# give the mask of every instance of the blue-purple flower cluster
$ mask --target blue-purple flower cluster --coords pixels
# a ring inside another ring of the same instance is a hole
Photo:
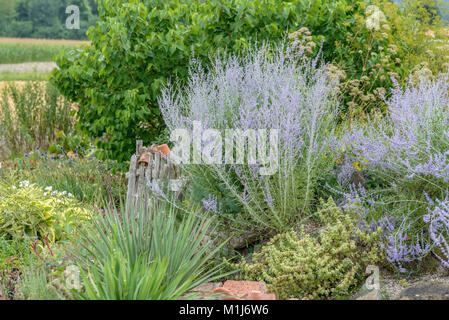
[[[426,195],[429,206],[427,209],[428,213],[423,216],[423,221],[428,224],[428,233],[430,238],[433,242],[434,246],[438,247],[440,252],[434,251],[436,257],[440,260],[444,267],[449,268],[449,245],[447,241],[449,234],[449,195],[447,192],[445,197],[443,201],[438,199],[432,200]]]
[[[381,213],[374,223],[383,225],[384,230],[383,245],[389,262],[402,272],[406,271],[405,264],[420,260],[438,246],[441,256],[437,255],[444,266],[449,267],[449,247],[446,241],[447,237],[448,215],[447,198],[442,201],[439,195],[444,195],[449,185],[449,74],[442,74],[434,80],[426,80],[416,85],[410,84],[404,88],[396,87],[389,99],[385,100],[389,113],[382,119],[370,119],[369,125],[356,125],[341,139],[335,139],[334,146],[337,150],[344,151],[343,160],[336,179],[346,188],[354,171],[350,164],[355,162],[363,164],[363,174],[365,178],[377,182],[382,181],[384,190],[376,190],[379,198],[370,200]],[[368,210],[372,209],[369,204],[364,203]],[[347,194],[352,194],[354,190],[349,190]],[[402,200],[392,200],[396,196]]]
[[[316,60],[306,63],[298,63],[298,56],[291,57],[286,54],[284,48],[272,49],[263,47],[248,52],[245,56],[217,57],[208,69],[194,63],[190,71],[189,81],[185,87],[179,88],[170,85],[163,91],[159,103],[165,122],[171,131],[182,128],[193,131],[193,121],[201,122],[203,128],[220,130],[235,129],[245,131],[249,129],[260,130],[278,129],[278,138],[279,162],[276,174],[264,177],[259,174],[259,169],[263,164],[257,160],[255,164],[222,164],[206,165],[200,170],[195,171],[196,177],[208,181],[210,185],[205,185],[203,194],[207,194],[218,185],[225,186],[226,195],[233,198],[251,218],[248,226],[282,230],[287,224],[298,220],[309,208],[310,203],[313,199],[318,175],[322,172],[335,126],[338,104],[334,90],[335,84],[328,77],[325,66],[319,66]],[[202,204],[210,204],[207,198]]]

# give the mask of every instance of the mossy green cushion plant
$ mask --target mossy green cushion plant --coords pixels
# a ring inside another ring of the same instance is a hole
[[[329,198],[328,202],[322,203],[322,208],[317,214],[324,226],[318,233],[316,238],[303,232],[299,234],[293,231],[277,235],[270,240],[259,252],[253,255],[254,264],[243,261],[240,265],[244,279],[266,281],[269,291],[275,293],[279,299],[298,298],[320,299],[325,298],[337,298],[347,296],[357,283],[356,274],[362,271],[366,265],[376,263],[381,257],[381,250],[378,245],[378,239],[381,232],[380,228],[374,232],[364,232],[357,227],[358,217],[354,206],[343,210],[336,205],[333,200]]]
[[[25,237],[36,237],[41,240],[44,235],[52,242],[66,238],[71,232],[85,220],[89,219],[90,215],[90,211],[80,205],[75,199],[65,192],[52,191],[50,187],[45,190],[31,184],[27,181],[22,181],[19,186],[0,184],[0,234],[5,235],[12,239],[22,239]]]

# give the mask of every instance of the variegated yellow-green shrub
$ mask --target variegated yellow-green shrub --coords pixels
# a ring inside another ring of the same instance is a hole
[[[274,236],[258,253],[253,254],[253,263],[242,262],[239,266],[245,279],[265,281],[270,292],[275,293],[279,299],[298,298],[320,299],[327,298],[334,298],[347,296],[357,283],[356,274],[363,271],[366,266],[377,262],[381,257],[381,250],[377,244],[381,229],[371,233],[363,232],[357,227],[358,217],[353,209],[343,210],[334,204],[334,200],[330,199],[322,205],[322,209],[317,213],[324,226],[315,237],[302,231],[299,234],[293,231]]]
[[[43,189],[32,184],[27,181],[22,181],[19,186],[0,184],[0,234],[12,239],[21,239],[28,237],[36,237],[41,240],[45,235],[52,242],[66,238],[78,227],[91,216],[91,212],[74,199],[71,195],[64,192],[53,191],[51,187]]]

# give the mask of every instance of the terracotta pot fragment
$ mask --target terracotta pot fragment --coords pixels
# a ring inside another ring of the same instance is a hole
[[[149,163],[150,154],[149,152],[145,152],[141,154],[139,160],[138,159],[138,164],[144,163],[146,165],[150,164]]]
[[[242,281],[228,280],[224,283],[223,287],[238,295],[238,296],[242,296],[253,291],[255,291],[259,292],[263,294],[267,293],[267,291],[266,286],[264,282],[250,281]]]
[[[157,150],[166,156],[170,153],[170,149],[167,144],[162,144],[164,145],[159,145],[157,148]]]

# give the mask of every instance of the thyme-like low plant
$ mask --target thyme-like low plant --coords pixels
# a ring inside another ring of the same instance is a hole
[[[357,286],[357,275],[368,265],[378,262],[382,256],[382,251],[378,243],[381,228],[374,230],[362,230],[359,225],[361,217],[358,211],[354,210],[360,203],[354,202],[341,209],[331,198],[326,202],[322,202],[322,207],[318,213],[318,217],[323,227],[317,232],[316,236],[302,232],[298,234],[293,231],[276,235],[259,252],[254,254],[251,263],[244,261],[239,265],[242,269],[245,279],[265,281],[269,291],[275,293],[279,299],[298,298],[320,299],[345,297]]]

